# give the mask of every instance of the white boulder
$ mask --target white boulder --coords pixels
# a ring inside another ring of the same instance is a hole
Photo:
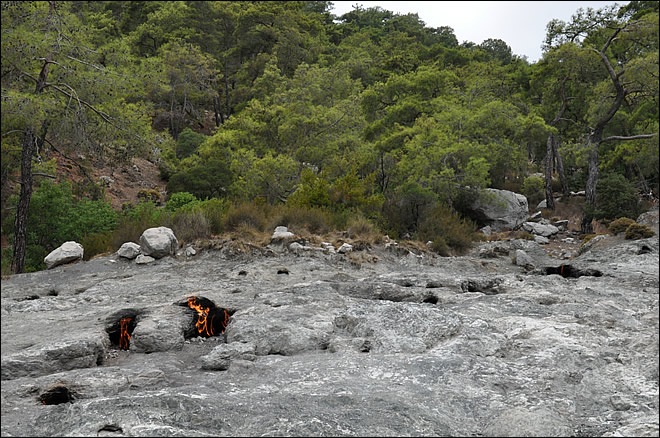
[[[141,253],[146,256],[150,256],[156,259],[161,258],[167,255],[175,254],[178,247],[178,241],[171,229],[166,227],[157,227],[155,228],[150,228],[144,231],[140,238]]]
[[[44,262],[48,269],[64,264],[79,260],[83,258],[84,250],[81,244],[73,241],[67,241],[47,255],[44,259]]]
[[[277,226],[271,238],[271,243],[284,243],[292,241],[296,237],[292,232],[288,231],[288,228],[284,226]]]
[[[119,256],[130,260],[135,259],[140,253],[140,246],[133,242],[126,242],[119,248],[118,253]]]

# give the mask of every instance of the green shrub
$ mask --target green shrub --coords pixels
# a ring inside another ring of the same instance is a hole
[[[435,204],[437,197],[431,190],[423,187],[416,182],[408,182],[402,186],[398,187],[392,197],[386,201],[383,206],[383,216],[385,224],[385,228],[394,235],[402,236],[406,234],[415,232],[418,228],[423,217],[427,215],[427,210],[431,208]]]
[[[80,243],[88,236],[98,233],[108,233],[116,228],[118,221],[117,215],[108,202],[101,200],[75,199],[73,193],[71,184],[67,182],[56,184],[51,181],[43,181],[33,192],[28,213],[25,270],[27,272],[45,269],[43,258],[66,241],[76,241]],[[13,232],[14,220],[6,221],[8,241],[13,241]],[[17,197],[12,197],[10,203],[17,203]],[[89,252],[85,248],[85,255]]]
[[[167,210],[174,211],[188,204],[199,202],[196,196],[188,192],[178,192],[172,194],[169,199],[166,203],[165,207]]]
[[[161,195],[159,191],[154,189],[142,189],[138,191],[137,196],[138,201],[141,202],[151,201],[157,205],[161,205]]]
[[[525,178],[522,186],[522,194],[525,195],[527,199],[530,206],[536,206],[540,202],[545,199],[545,181],[542,177],[536,176],[530,176]]]
[[[625,232],[628,227],[635,222],[634,220],[626,217],[622,217],[611,222],[608,227],[609,231],[614,235],[616,235],[620,233]]]
[[[191,168],[179,171],[171,175],[167,187],[167,191],[171,193],[182,192],[189,192],[199,199],[218,198],[226,196],[227,191],[232,182],[232,174],[226,162],[218,158],[214,158]]]
[[[585,213],[591,213],[593,218],[597,220],[602,219],[607,219],[612,220],[623,217],[636,217],[640,214],[639,199],[635,186],[619,174],[609,174],[600,178],[597,184],[597,193],[595,206],[585,205]]]
[[[628,226],[625,232],[625,238],[630,240],[634,240],[651,237],[655,235],[654,231],[649,228],[648,226],[634,222]]]
[[[187,157],[193,154],[197,149],[208,137],[204,135],[191,130],[190,128],[186,127],[179,135],[177,139],[176,146],[176,154],[177,158],[182,159]]]
[[[431,247],[440,254],[446,252],[445,245],[459,254],[465,253],[476,239],[476,225],[471,221],[462,217],[444,204],[438,203],[430,211],[428,215],[424,217],[417,234],[420,240],[433,242]]]
[[[266,221],[265,207],[247,203],[243,203],[238,205],[232,205],[229,209],[224,219],[224,228],[228,231],[236,231],[241,226],[245,226],[253,228],[260,231],[263,231],[265,227]]]
[[[287,204],[296,207],[328,207],[331,203],[329,196],[329,185],[327,180],[314,173],[312,169],[306,168],[301,171],[301,180],[296,189],[287,199]]]
[[[203,201],[199,201],[195,203],[190,203],[182,207],[183,211],[189,208],[199,208],[204,215],[208,223],[210,234],[221,234],[224,230],[224,217],[229,207],[229,203],[223,199],[213,198]]]

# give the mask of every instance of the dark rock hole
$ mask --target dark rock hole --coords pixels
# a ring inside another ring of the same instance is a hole
[[[130,340],[134,330],[137,325],[140,316],[142,312],[136,309],[124,309],[119,311],[115,312],[106,319],[106,330],[112,344],[118,348],[124,350],[129,350],[130,346]]]
[[[425,303],[436,304],[438,303],[438,298],[435,296],[429,296],[425,298],[424,298],[423,302]]]
[[[563,264],[557,267],[548,267],[544,268],[545,274],[548,275],[560,275],[565,278],[578,278],[582,276],[590,276],[599,277],[603,275],[602,272],[595,269],[580,269],[575,267],[571,265],[563,265]]]
[[[639,255],[640,255],[652,252],[652,250],[649,246],[645,245],[642,245],[639,249],[637,253]]]
[[[69,390],[66,386],[62,385],[57,385],[47,390],[39,396],[39,400],[42,404],[47,405],[55,405],[65,403],[69,403],[74,401],[74,396],[73,392]]]
[[[184,300],[177,303],[180,306],[189,308],[192,315],[190,327],[184,331],[184,338],[189,339],[195,337],[201,337],[208,338],[214,336],[220,336],[224,334],[229,322],[230,317],[235,313],[235,310],[217,307],[214,302],[204,297],[191,296]]]
[[[107,424],[109,425],[105,425],[97,431],[100,432],[104,431],[111,432],[116,432],[123,433],[123,429],[120,427],[116,425],[112,424]]]

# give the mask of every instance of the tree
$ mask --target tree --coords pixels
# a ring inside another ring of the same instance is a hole
[[[15,217],[12,271],[17,274],[24,271],[29,206],[33,188],[33,158],[39,158],[47,149],[56,150],[55,143],[63,144],[68,148],[101,156],[108,155],[117,160],[127,159],[141,146],[149,144],[150,125],[142,105],[134,100],[142,94],[134,77],[116,71],[124,57],[121,45],[111,46],[115,53],[105,57],[105,53],[97,47],[92,47],[87,38],[95,33],[81,23],[71,12],[72,3],[50,1],[46,2],[3,2],[2,25],[3,30],[2,51],[2,140],[13,141],[21,148],[20,196]]]
[[[593,208],[596,202],[596,191],[599,169],[599,156],[601,145],[608,142],[650,138],[658,134],[628,133],[615,117],[621,110],[625,111],[635,103],[647,97],[653,98],[653,86],[647,80],[655,74],[653,83],[657,84],[658,46],[658,17],[657,12],[644,15],[638,19],[629,18],[623,13],[623,18],[617,17],[616,11],[612,6],[598,10],[579,10],[568,24],[555,19],[548,24],[548,33],[545,45],[549,48],[566,43],[575,44],[598,58],[602,66],[602,74],[599,81],[591,84],[593,95],[586,114],[586,148],[588,152],[588,178],[586,186],[586,201],[588,205],[582,218],[581,231],[586,234],[592,233]],[[649,72],[642,82],[634,80],[635,72],[640,70]],[[655,85],[655,97],[657,102],[657,85]]]

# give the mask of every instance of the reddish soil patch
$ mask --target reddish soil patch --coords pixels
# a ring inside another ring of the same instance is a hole
[[[87,163],[75,162],[71,159],[57,156],[58,170],[58,181],[65,180],[80,184],[87,184],[92,182],[101,186],[105,192],[105,196],[115,210],[121,210],[123,204],[136,204],[139,200],[138,194],[148,192],[157,194],[160,203],[165,202],[166,192],[166,181],[162,180],[157,165],[143,158],[134,158],[127,164],[104,163],[95,163],[91,166]]]

